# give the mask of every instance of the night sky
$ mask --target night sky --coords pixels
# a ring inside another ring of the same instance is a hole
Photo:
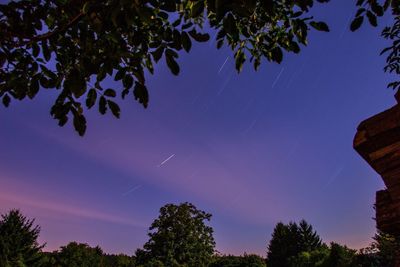
[[[316,19],[326,21],[332,29],[330,33],[311,32],[308,45],[299,55],[286,54],[281,65],[264,62],[257,73],[248,63],[239,76],[234,69],[233,53],[228,49],[217,50],[213,42],[195,45],[190,54],[181,53],[181,74],[176,77],[171,74],[164,63],[157,65],[155,76],[147,76],[151,103],[146,110],[130,97],[121,102],[122,116],[118,121],[109,114],[101,117],[95,108],[87,113],[88,129],[85,137],[79,137],[70,125],[60,128],[48,113],[57,92],[42,90],[34,101],[12,102],[9,109],[0,106],[0,214],[16,207],[42,227],[40,242],[47,242],[45,250],[55,250],[71,241],[99,245],[107,252],[132,254],[147,241],[147,229],[158,214],[159,208],[168,203],[192,202],[200,209],[214,214],[211,221],[218,251],[231,254],[256,253],[264,256],[273,228],[277,222],[305,219],[312,224],[325,242],[336,241],[356,249],[369,245],[375,232],[373,205],[376,191],[384,187],[379,177],[352,148],[352,141],[359,122],[394,105],[393,92],[385,86],[393,77],[383,72],[385,58],[378,54],[387,44],[380,36],[381,27],[391,22],[388,18],[380,19],[380,27],[374,28],[366,24],[353,34],[347,29],[356,10],[354,1],[341,0],[318,6],[312,11]]]

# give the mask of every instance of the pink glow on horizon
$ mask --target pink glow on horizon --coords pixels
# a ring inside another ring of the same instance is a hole
[[[87,219],[99,220],[101,221],[138,227],[147,227],[147,224],[140,221],[135,221],[119,216],[90,209],[73,206],[67,204],[55,202],[51,202],[34,198],[12,195],[4,192],[0,192],[0,199],[10,205],[10,203],[16,204],[20,207],[25,207],[28,209],[35,208],[46,212],[50,212],[50,214],[58,214],[67,215],[80,218]],[[47,217],[49,214],[46,213]]]

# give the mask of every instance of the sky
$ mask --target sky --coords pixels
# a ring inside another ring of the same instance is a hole
[[[114,119],[111,114],[100,116],[96,109],[87,112],[88,128],[85,137],[79,137],[69,124],[62,128],[50,117],[49,110],[55,98],[54,92],[42,90],[34,101],[12,102],[9,108],[0,107],[0,214],[16,207],[41,226],[40,243],[46,242],[46,251],[55,250],[71,241],[76,241],[101,246],[105,252],[132,254],[146,242],[148,227],[158,215],[159,208],[168,203],[190,202],[213,215],[210,224],[213,228],[218,252],[234,254],[254,253],[264,256],[276,222],[308,220],[325,242],[335,241],[356,249],[367,246],[375,232],[374,209],[375,191],[385,188],[381,179],[352,148],[352,140],[361,121],[394,105],[393,92],[385,86],[393,77],[383,72],[385,58],[378,54],[387,44],[380,36],[382,26],[391,23],[389,18],[381,18],[379,29],[366,25],[353,34],[347,29],[356,10],[353,1],[340,0],[315,7],[312,12],[316,19],[326,21],[332,29],[330,33],[310,32],[308,45],[299,55],[285,54],[283,64],[264,63],[256,73],[248,63],[241,74],[236,74],[232,51],[226,48],[217,51],[215,42],[194,45],[190,54],[180,53],[181,74],[173,77],[163,61],[156,66],[155,75],[146,77],[151,99],[147,110],[130,98],[121,102],[121,120]]]

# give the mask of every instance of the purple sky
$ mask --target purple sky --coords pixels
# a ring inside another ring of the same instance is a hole
[[[314,10],[317,19],[327,21],[331,29],[330,33],[311,32],[308,46],[298,55],[286,55],[282,64],[263,64],[257,73],[248,64],[240,75],[235,74],[231,50],[216,50],[215,43],[195,45],[190,54],[181,54],[181,74],[175,78],[163,63],[157,66],[155,75],[148,78],[150,105],[146,111],[130,98],[122,103],[122,119],[116,120],[111,115],[99,116],[96,109],[87,113],[88,129],[84,138],[79,137],[70,126],[60,128],[48,113],[55,94],[42,91],[35,101],[13,102],[10,108],[0,107],[0,214],[12,208],[19,208],[42,227],[40,242],[47,242],[46,250],[52,250],[71,241],[100,245],[106,252],[131,254],[147,241],[147,228],[158,215],[159,208],[167,203],[193,202],[198,208],[213,214],[211,224],[214,228],[218,251],[232,254],[253,253],[264,255],[273,228],[276,222],[305,219],[311,223],[326,242],[335,241],[356,248],[367,246],[375,232],[374,212],[373,208],[375,191],[384,188],[380,178],[352,149],[352,142],[358,123],[394,104],[393,92],[385,87],[392,77],[383,73],[384,59],[378,53],[387,44],[379,36],[381,31],[365,24],[357,33],[350,33],[348,26],[355,9],[353,1],[332,1],[332,3],[318,6]],[[380,26],[390,23],[388,19],[383,19]]]

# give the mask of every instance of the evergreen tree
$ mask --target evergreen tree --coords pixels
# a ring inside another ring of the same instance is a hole
[[[298,226],[299,238],[299,245],[302,251],[306,251],[309,252],[317,249],[321,247],[322,241],[318,235],[313,229],[312,225],[308,224],[305,220],[301,220]]]
[[[40,266],[42,258],[40,252],[44,245],[39,245],[37,241],[40,231],[40,226],[34,226],[34,219],[30,220],[21,214],[19,210],[11,210],[10,212],[2,216],[0,223],[0,266],[5,267],[21,267],[30,266],[28,267]]]
[[[320,248],[322,243],[320,238],[310,225],[305,220],[301,220],[299,226],[297,223],[291,222],[287,225],[280,223],[277,224],[273,232],[271,240],[268,247],[267,262],[268,267],[288,267],[293,265],[300,253],[305,252],[311,252]]]

